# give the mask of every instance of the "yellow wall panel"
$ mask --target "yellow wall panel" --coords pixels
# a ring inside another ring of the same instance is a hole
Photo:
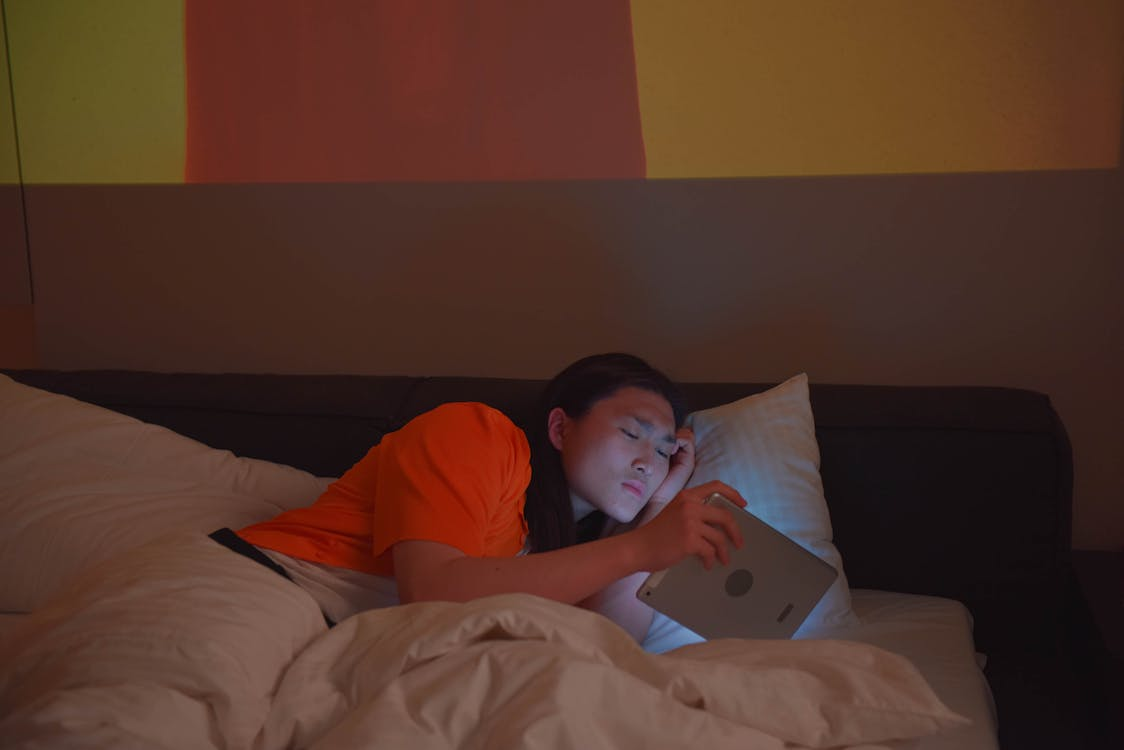
[[[185,137],[185,87],[182,0],[5,0],[14,90],[14,98],[24,182],[31,183],[183,182]]]
[[[16,152],[15,139],[10,91],[6,48],[4,43],[5,35],[3,14],[0,12],[0,184],[17,184],[19,180],[19,173]]]
[[[632,10],[641,108],[649,177],[698,177],[1110,168],[1119,165],[1124,84],[1124,3],[1114,0],[981,2],[977,0],[692,0],[632,0]]]

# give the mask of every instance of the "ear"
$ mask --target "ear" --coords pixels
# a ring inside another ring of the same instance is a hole
[[[564,436],[568,426],[569,418],[561,407],[554,407],[549,412],[547,418],[547,432],[549,440],[556,450],[561,451]]]

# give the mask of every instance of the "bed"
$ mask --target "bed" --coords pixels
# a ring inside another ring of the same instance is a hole
[[[1064,428],[1046,395],[1016,389],[816,384],[800,374],[780,384],[684,383],[699,444],[694,483],[717,477],[737,486],[756,513],[840,569],[843,575],[791,641],[696,641],[658,617],[642,649],[599,614],[516,594],[465,604],[425,603],[361,613],[328,630],[312,601],[290,583],[210,542],[204,535],[221,526],[238,527],[311,500],[385,434],[440,402],[482,400],[525,424],[542,381],[469,377],[219,374],[21,370],[0,374],[0,733],[12,747],[676,747],[705,740],[719,747],[899,747],[976,749],[1097,746],[1100,721],[1079,642],[1088,632],[1069,572],[1072,460]]]

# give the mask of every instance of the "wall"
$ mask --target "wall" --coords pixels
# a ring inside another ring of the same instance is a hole
[[[544,377],[575,356],[603,349],[636,350],[684,380],[778,380],[802,369],[818,382],[1009,385],[1049,392],[1072,434],[1077,465],[1074,541],[1081,548],[1124,547],[1123,401],[1116,392],[1124,378],[1124,305],[1117,289],[1124,276],[1124,181],[1120,167],[1124,15],[1116,2],[1084,3],[1073,28],[1045,3],[1028,1],[1003,11],[973,3],[918,3],[937,30],[921,33],[891,3],[855,4],[855,15],[810,16],[767,3],[707,3],[709,13],[742,6],[773,14],[769,31],[738,65],[776,73],[753,80],[723,79],[708,99],[682,99],[700,80],[660,70],[649,47],[676,20],[656,15],[680,4],[634,3],[634,29],[649,176],[672,175],[671,179],[185,184],[168,165],[183,158],[183,142],[169,136],[123,172],[130,140],[173,131],[183,76],[163,46],[161,73],[109,72],[146,92],[142,117],[165,117],[142,132],[123,131],[94,100],[73,118],[102,124],[100,138],[71,159],[43,161],[45,125],[22,125],[34,114],[47,124],[63,116],[23,104],[16,74],[24,184],[31,265],[23,238],[22,208],[3,214],[1,262],[15,264],[0,286],[0,365],[20,364],[33,343],[38,365],[65,368],[112,367],[166,370],[465,374]],[[716,150],[680,148],[717,139],[712,123],[724,111],[727,130],[743,133]],[[827,100],[801,94],[817,76],[833,75]],[[21,194],[17,179],[0,186],[0,212]],[[26,12],[41,5],[7,0],[7,8]],[[93,23],[68,15],[74,35]],[[681,111],[661,111],[661,101],[685,101]],[[970,76],[984,62],[1002,75]],[[72,106],[56,84],[53,107]],[[163,2],[142,4],[156,15],[171,6]],[[88,47],[73,65],[100,56]],[[61,66],[67,55],[42,56]]]

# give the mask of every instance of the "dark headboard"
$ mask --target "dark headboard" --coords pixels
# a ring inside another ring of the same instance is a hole
[[[1066,432],[1046,395],[1018,389],[967,387],[908,387],[812,384],[811,395],[822,457],[822,476],[838,545],[851,586],[953,597],[967,604],[975,617],[979,649],[1030,648],[1053,635],[1062,608],[1070,547],[1072,459]],[[326,477],[341,474],[387,432],[419,413],[445,401],[481,400],[506,412],[518,423],[525,425],[542,381],[483,378],[316,375],[174,374],[109,371],[23,371],[6,372],[21,382],[114,409],[241,455],[290,464]],[[765,389],[768,384],[690,383],[683,386],[692,409],[714,406]]]

